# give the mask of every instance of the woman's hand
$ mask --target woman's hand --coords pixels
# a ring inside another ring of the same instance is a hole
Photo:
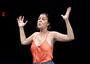
[[[69,15],[71,11],[71,7],[68,7],[66,12],[65,15],[61,15],[64,20],[68,20],[69,19]]]
[[[18,26],[20,27],[24,27],[26,25],[27,21],[25,23],[24,20],[24,16],[20,16],[17,18]]]

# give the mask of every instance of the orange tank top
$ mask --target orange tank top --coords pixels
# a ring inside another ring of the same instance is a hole
[[[47,34],[44,41],[39,45],[41,46],[36,46],[34,39],[31,45],[31,50],[33,58],[33,62],[46,62],[50,60],[52,60],[53,56],[52,57],[53,50],[53,46],[50,45],[47,41],[47,35],[49,34]],[[37,34],[36,36],[38,36]]]

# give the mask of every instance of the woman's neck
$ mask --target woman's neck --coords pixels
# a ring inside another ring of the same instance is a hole
[[[47,28],[45,29],[40,29],[40,33],[42,34],[46,34],[48,32]]]

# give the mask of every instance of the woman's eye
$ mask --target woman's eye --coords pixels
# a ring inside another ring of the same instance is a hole
[[[44,18],[42,18],[42,20],[47,20]]]

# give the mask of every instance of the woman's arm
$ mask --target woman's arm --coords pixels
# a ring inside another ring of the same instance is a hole
[[[74,34],[71,26],[69,20],[69,16],[71,9],[71,7],[69,7],[69,9],[68,7],[65,15],[61,15],[62,17],[65,21],[67,30],[67,34],[62,34],[58,32],[54,32],[54,36],[56,40],[61,41],[69,41],[74,40]]]
[[[20,37],[21,43],[22,45],[26,45],[30,44],[33,39],[33,38],[35,34],[34,32],[31,36],[30,35],[27,39],[25,33],[24,32],[24,28],[22,27],[19,28],[20,32]]]
[[[24,26],[26,25],[27,21],[24,23],[24,16],[19,16],[19,18],[17,18],[17,20],[19,28],[20,36],[21,44],[24,45],[30,44],[30,42],[31,42],[33,37],[35,33],[30,36],[27,38],[26,37],[24,30]]]

